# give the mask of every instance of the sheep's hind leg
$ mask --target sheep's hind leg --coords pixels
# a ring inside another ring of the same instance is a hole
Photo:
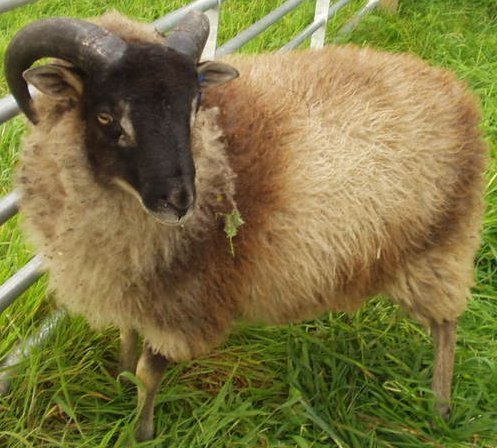
[[[127,372],[135,373],[138,359],[138,353],[137,349],[138,339],[138,334],[135,330],[131,329],[120,329],[120,347],[119,368],[118,373]]]
[[[435,410],[445,419],[449,418],[455,354],[457,319],[462,313],[466,307],[473,278],[473,251],[459,254],[452,246],[450,252],[444,249],[434,250],[426,256],[411,260],[397,273],[394,284],[389,285],[387,293],[395,301],[405,307],[408,312],[430,326],[433,337],[434,347],[434,365],[432,387],[435,399]],[[461,251],[466,248],[462,246]]]
[[[436,409],[443,418],[447,420],[450,415],[450,402],[452,383],[455,354],[457,321],[445,321],[438,323],[431,321],[431,329],[435,346],[435,361],[432,385],[436,400]]]
[[[135,437],[137,441],[151,440],[154,436],[154,405],[155,397],[161,382],[163,374],[168,362],[166,358],[159,354],[154,354],[147,344],[144,344],[143,351],[138,362],[136,376],[143,382],[145,391],[138,387],[138,406],[141,410],[135,431]]]

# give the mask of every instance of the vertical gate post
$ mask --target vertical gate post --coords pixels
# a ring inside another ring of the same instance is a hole
[[[329,0],[316,0],[314,22],[322,22],[322,25],[312,34],[311,38],[310,47],[314,49],[321,48],[324,46],[329,9]]]

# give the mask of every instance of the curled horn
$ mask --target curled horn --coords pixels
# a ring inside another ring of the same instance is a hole
[[[68,61],[86,73],[90,73],[95,70],[99,70],[111,65],[121,57],[126,48],[126,43],[106,30],[94,24],[82,20],[65,18],[56,18],[33,22],[22,29],[15,35],[6,52],[5,59],[5,72],[8,85],[21,110],[34,125],[39,121],[31,104],[31,97],[25,80],[22,75],[36,60],[46,57],[53,57]]]
[[[190,57],[195,63],[199,60],[208,37],[210,28],[208,19],[206,15],[200,12],[195,11],[191,11],[178,23],[171,33],[166,37],[165,42],[166,46],[186,55]]]

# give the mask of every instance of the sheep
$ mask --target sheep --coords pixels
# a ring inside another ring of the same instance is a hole
[[[483,179],[488,151],[478,128],[480,113],[472,93],[446,69],[434,68],[413,55],[389,53],[346,45],[279,54],[235,55],[222,62],[197,62],[207,35],[206,19],[201,13],[191,13],[165,41],[153,28],[111,12],[92,22],[63,19],[37,22],[23,29],[10,45],[6,58],[7,81],[23,112],[34,124],[24,142],[16,181],[21,189],[25,231],[44,261],[57,304],[73,313],[83,315],[95,329],[111,324],[121,330],[120,369],[135,372],[146,388],[137,390],[141,413],[134,433],[139,441],[153,438],[153,402],[167,363],[198,358],[223,342],[236,320],[274,324],[297,322],[330,311],[353,311],[377,293],[387,296],[432,330],[435,346],[433,386],[437,410],[445,417],[449,415],[457,320],[465,308],[473,281],[473,260],[481,237]],[[237,230],[232,254],[224,228],[226,219],[238,212],[244,222]],[[29,69],[34,60],[48,56],[59,58],[55,63]],[[31,99],[26,80],[43,93]],[[138,334],[143,337],[143,350],[138,360],[136,352]]]

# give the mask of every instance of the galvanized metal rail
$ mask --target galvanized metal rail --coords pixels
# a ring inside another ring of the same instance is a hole
[[[18,205],[20,198],[20,194],[16,189],[4,197],[0,203],[0,225],[4,223],[12,217],[18,212]]]
[[[6,357],[2,363],[2,367],[0,371],[0,395],[7,393],[9,389],[12,376],[15,372],[16,368],[22,360],[28,357],[32,349],[43,344],[54,331],[63,319],[65,316],[65,312],[61,310],[57,310],[45,320],[37,333],[29,336],[21,343],[16,346]]]
[[[254,24],[226,43],[217,49],[216,53],[216,57],[222,57],[237,50],[265,30],[305,1],[306,0],[287,0],[287,1]]]
[[[330,5],[329,0],[287,0],[260,20],[217,49],[217,33],[222,0],[196,0],[191,3],[153,22],[154,26],[161,32],[169,30],[191,10],[205,11],[211,23],[211,32],[202,56],[205,60],[224,56],[237,50],[306,1],[315,1],[315,13],[313,22],[278,51],[285,52],[297,47],[311,36],[311,48],[319,48],[324,45],[327,21],[352,0],[338,0]],[[27,338],[15,348],[3,361],[0,372],[0,394],[7,391],[15,365],[22,361],[34,347],[43,343],[55,330],[66,314],[62,311],[57,311],[43,321],[37,333]],[[42,275],[42,259],[36,256],[2,285],[0,285],[0,314]],[[17,213],[20,196],[19,191],[14,191],[0,199],[0,226]],[[391,5],[393,0],[369,0],[342,29],[339,34],[349,33],[355,27],[362,17],[384,1]],[[10,119],[19,113],[19,108],[11,95],[0,99],[0,124]],[[0,0],[0,12],[35,1],[36,0]]]
[[[17,104],[12,96],[9,95],[0,99],[0,124],[3,123],[12,118],[19,113],[19,109]]]
[[[42,261],[39,256],[35,256],[15,274],[0,286],[0,313],[4,311],[13,301],[36,281],[42,274]]]
[[[2,13],[8,11],[17,7],[25,5],[31,3],[33,3],[37,0],[1,0],[0,3],[0,13]]]

